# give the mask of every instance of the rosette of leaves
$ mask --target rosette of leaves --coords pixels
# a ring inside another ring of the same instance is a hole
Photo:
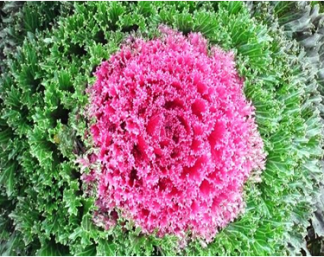
[[[298,48],[282,35],[273,33],[271,29],[252,18],[246,6],[240,2],[203,3],[189,2],[166,3],[162,2],[150,3],[88,2],[90,3],[74,3],[75,13],[59,22],[58,27],[48,32],[27,37],[21,48],[8,62],[10,71],[3,76],[0,87],[4,106],[1,116],[9,131],[2,135],[1,148],[9,147],[7,142],[12,142],[10,148],[12,158],[16,166],[12,167],[10,162],[2,162],[1,175],[8,179],[2,180],[2,190],[7,190],[16,203],[9,215],[17,232],[21,232],[26,246],[33,246],[37,254],[114,255],[167,255],[171,254],[204,255],[262,255],[287,254],[287,244],[292,244],[291,235],[304,233],[307,220],[312,211],[312,200],[318,191],[319,182],[322,178],[319,160],[322,155],[322,125],[318,109],[321,99],[318,95],[316,85],[308,87],[305,75],[314,76],[301,66]],[[93,71],[101,62],[119,49],[121,43],[132,34],[149,39],[159,36],[158,27],[162,23],[184,33],[201,32],[210,42],[235,53],[238,73],[245,78],[245,93],[256,108],[256,120],[268,154],[266,169],[262,175],[262,182],[258,184],[248,182],[245,188],[246,213],[217,234],[213,242],[206,246],[198,240],[193,240],[182,250],[173,234],[160,238],[154,235],[145,235],[130,222],[120,217],[115,228],[107,231],[97,227],[92,222],[93,214],[96,209],[94,199],[85,197],[80,179],[80,169],[75,162],[93,143],[85,137],[88,124],[83,115],[88,98],[84,91],[94,80]]]

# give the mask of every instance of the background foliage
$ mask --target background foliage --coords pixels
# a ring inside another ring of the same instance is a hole
[[[315,59],[321,60],[321,48],[311,54],[309,48],[302,49],[294,39],[304,42],[305,37],[297,37],[294,31],[295,26],[284,26],[287,17],[284,6],[267,4],[255,7],[239,2],[143,2],[35,3],[31,2],[23,5],[7,3],[1,5],[1,25],[2,49],[7,49],[1,57],[2,76],[0,83],[0,193],[0,251],[4,254],[73,255],[167,255],[171,254],[204,255],[257,255],[300,254],[301,247],[308,251],[303,239],[306,235],[310,215],[316,210],[323,173],[321,167],[322,148],[321,89],[321,79]],[[245,191],[247,206],[245,214],[220,232],[212,243],[206,247],[198,240],[190,242],[186,248],[180,250],[174,237],[157,238],[153,235],[145,235],[130,222],[120,219],[117,228],[105,231],[92,224],[92,214],[95,209],[94,200],[85,196],[76,161],[92,144],[85,136],[88,121],[83,118],[83,110],[88,101],[84,90],[95,81],[92,73],[96,67],[118,49],[125,38],[132,34],[148,38],[158,36],[158,24],[166,24],[185,33],[192,31],[201,32],[210,42],[236,54],[237,68],[245,80],[245,92],[256,108],[256,119],[268,153],[267,165],[260,184],[247,183]],[[300,16],[293,16],[292,21],[304,18],[302,11]],[[269,17],[265,14],[271,9],[275,11]],[[318,34],[316,29],[311,37]],[[318,20],[315,14],[314,23]]]
[[[297,41],[301,47],[303,54],[303,61],[306,66],[316,74],[314,78],[319,85],[319,90],[322,96],[324,82],[323,77],[324,65],[323,67],[324,35],[324,23],[323,6],[322,2],[312,1],[314,2],[289,2],[249,3],[253,16],[267,22],[268,26],[274,26],[283,30],[286,37]],[[321,184],[321,193],[316,206],[316,210],[312,215],[310,227],[308,228],[307,245],[312,255],[324,255],[324,242],[323,238],[324,234],[324,208],[323,201],[324,193],[324,186]],[[324,112],[322,107],[319,108],[322,117],[324,116]]]
[[[63,17],[68,14],[69,10],[72,10],[72,4],[68,3],[50,2],[30,2],[26,3],[22,2],[0,2],[0,15],[1,19],[0,26],[0,65],[1,73],[4,74],[8,69],[7,58],[12,58],[12,56],[23,43],[26,36],[43,30],[54,25],[60,15]],[[13,131],[6,122],[4,117],[0,116],[0,172],[0,180],[2,184],[7,184],[6,188],[0,186],[0,232],[0,252],[4,255],[28,254],[32,251],[33,245],[24,246],[21,233],[15,229],[13,222],[8,216],[15,208],[17,199],[12,196],[14,184],[14,172],[20,171],[16,157],[18,153],[18,149],[22,149],[18,142],[19,138],[15,138]],[[3,98],[0,96],[0,108],[1,112],[5,111],[3,104]],[[2,81],[1,80],[0,92],[3,93]]]

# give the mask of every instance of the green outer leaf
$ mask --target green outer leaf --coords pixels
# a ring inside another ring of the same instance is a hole
[[[16,170],[16,166],[15,163],[11,163],[11,165],[6,167],[0,174],[0,184],[4,184],[6,189],[6,192],[9,197],[13,194],[14,190],[14,182],[15,184],[14,178],[14,174]]]
[[[100,256],[115,256],[116,254],[116,246],[112,243],[106,240],[102,239],[100,239],[97,248],[97,255]]]
[[[76,253],[75,255],[80,256],[91,256],[96,255],[96,247],[94,246],[87,246],[86,248]]]

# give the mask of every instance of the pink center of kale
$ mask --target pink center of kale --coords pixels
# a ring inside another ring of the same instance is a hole
[[[236,72],[233,54],[224,52],[217,48],[212,48],[208,54],[207,41],[198,33],[193,33],[186,37],[165,27],[161,27],[162,38],[148,41],[137,39],[124,45],[121,49],[97,69],[95,83],[91,89],[91,93],[89,113],[95,120],[91,130],[97,152],[96,159],[101,168],[93,173],[98,185],[98,207],[107,212],[113,212],[117,209],[121,210],[124,216],[132,220],[146,232],[150,233],[157,229],[160,236],[168,233],[181,235],[189,229],[194,235],[210,240],[214,237],[218,230],[236,218],[243,208],[242,188],[252,170],[263,169],[265,156],[263,150],[263,144],[254,122],[254,110],[243,94],[243,82]]]

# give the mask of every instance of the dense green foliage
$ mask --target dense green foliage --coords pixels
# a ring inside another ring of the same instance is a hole
[[[21,47],[16,49],[5,61],[5,69],[0,82],[1,115],[0,124],[0,201],[1,252],[48,255],[70,254],[83,255],[166,255],[170,254],[207,255],[272,255],[292,253],[298,254],[304,238],[310,215],[314,211],[323,175],[320,160],[322,156],[322,121],[320,117],[321,97],[317,90],[318,85],[313,67],[304,62],[303,52],[294,41],[288,39],[277,25],[267,26],[261,13],[252,18],[248,8],[241,2],[199,2],[156,3],[144,2],[130,3],[108,2],[91,2],[86,3],[74,3],[74,13],[59,20],[56,28],[43,31],[42,21],[54,16],[44,12],[44,19],[36,19],[32,32],[27,34]],[[254,183],[252,178],[245,187],[246,212],[217,235],[214,241],[206,247],[198,240],[192,240],[185,249],[180,249],[174,237],[157,238],[153,235],[145,235],[133,226],[132,222],[121,220],[116,228],[106,231],[93,225],[92,214],[95,209],[94,200],[85,196],[80,179],[80,170],[75,161],[91,146],[91,141],[85,138],[87,123],[83,114],[88,99],[85,90],[94,80],[92,73],[95,67],[117,50],[125,38],[132,34],[151,39],[159,34],[157,27],[161,24],[166,24],[185,33],[192,31],[201,32],[209,41],[235,53],[238,71],[245,79],[245,92],[256,108],[256,119],[268,154],[266,170],[262,173],[262,183]]]
[[[16,52],[18,47],[22,45],[26,36],[46,29],[56,24],[57,18],[66,16],[73,8],[72,3],[48,2],[0,2],[1,19],[0,26],[0,68],[2,73],[6,71],[10,65],[6,65],[6,59]],[[20,232],[16,231],[12,220],[7,216],[14,210],[17,200],[13,197],[11,197],[13,185],[12,182],[13,171],[19,166],[15,157],[16,146],[13,147],[14,136],[8,125],[2,116],[0,119],[0,139],[2,147],[0,153],[0,167],[2,167],[0,178],[1,183],[8,183],[6,189],[1,186],[0,205],[1,208],[0,213],[0,252],[5,255],[27,254],[33,252],[31,244],[25,248]],[[3,109],[3,101],[0,97],[0,109]]]
[[[253,16],[271,26],[276,30],[282,30],[288,39],[296,40],[300,44],[303,65],[312,73],[316,75],[314,77],[315,81],[308,80],[307,86],[318,84],[321,95],[324,93],[323,88],[324,83],[323,76],[324,68],[323,64],[324,38],[324,17],[321,2],[264,2],[253,4],[249,3]],[[323,203],[324,193],[324,184],[322,184],[320,197],[316,205],[316,209],[311,218],[311,226],[308,230],[308,234],[307,239],[311,254],[320,255],[324,253],[321,249],[320,244],[324,245],[324,207]],[[324,109],[320,105],[319,108],[322,117],[324,117]],[[306,247],[303,248],[307,251]]]
[[[22,44],[27,34],[32,33],[50,28],[55,24],[58,17],[63,17],[71,13],[73,5],[69,2],[26,2],[24,5],[24,2],[0,2],[0,15],[1,19],[0,26],[0,60],[1,72],[4,67],[3,60],[11,53],[16,50],[16,47]]]
[[[1,18],[0,27],[0,49],[1,49],[0,53],[1,71],[3,68],[3,61],[5,58],[5,49],[8,48],[12,47],[16,45],[16,40],[10,38],[13,33],[10,33],[10,27],[12,31],[12,27],[14,23],[18,20],[21,13],[20,11],[23,3],[21,2],[1,2],[0,5],[0,20]],[[18,28],[17,31],[18,33]]]

